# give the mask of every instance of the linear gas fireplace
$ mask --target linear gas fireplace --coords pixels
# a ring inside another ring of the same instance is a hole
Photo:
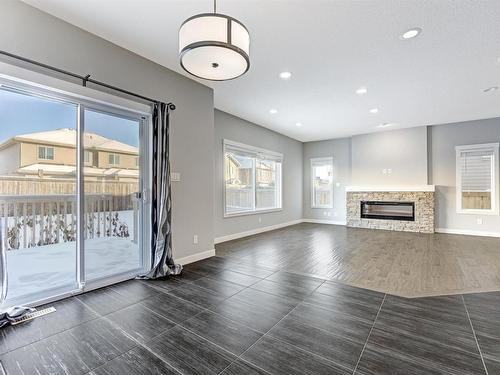
[[[361,218],[376,219],[392,220],[411,221],[415,221],[415,202],[389,201],[361,201]]]

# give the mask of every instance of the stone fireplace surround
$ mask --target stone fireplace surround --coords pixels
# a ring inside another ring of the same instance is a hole
[[[435,188],[432,184],[422,186],[390,187],[372,187],[368,186],[360,187],[346,187],[347,221],[347,226],[352,227],[401,231],[428,233],[434,233]],[[390,220],[378,219],[369,219],[361,218],[361,201],[390,201],[415,202],[415,221]]]

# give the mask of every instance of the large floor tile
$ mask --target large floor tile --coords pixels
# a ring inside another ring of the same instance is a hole
[[[267,335],[285,342],[328,359],[353,371],[364,346],[365,341],[354,341],[344,336],[340,336],[307,324],[302,324],[293,319],[287,317],[276,325]]]
[[[378,312],[381,304],[367,304],[360,301],[356,296],[336,295],[331,295],[320,293],[316,291],[305,299],[304,302],[331,310],[336,313],[346,314],[357,318],[363,320],[368,323],[373,323]]]
[[[156,289],[144,283],[139,280],[131,280],[110,286],[110,289],[117,293],[121,295],[124,300],[131,304],[138,302],[142,300],[159,294],[160,292]]]
[[[125,331],[129,335],[139,342],[144,343],[148,341],[175,326],[175,323],[155,313],[140,303],[135,304],[107,315],[106,318],[108,319]]]
[[[127,374],[134,375],[176,375],[180,374],[169,365],[146,349],[140,346],[139,346],[94,370],[90,375],[123,375]]]
[[[69,298],[40,307],[40,309],[51,306],[56,307],[56,312],[49,314],[19,325],[5,327],[0,330],[0,354],[7,352],[32,343],[78,325],[96,318],[99,316],[77,299],[75,298]]]
[[[182,323],[182,326],[229,351],[238,356],[242,353],[263,335],[247,327],[233,321],[227,319],[217,314],[206,311]]]
[[[468,333],[470,330],[470,325],[466,310],[461,296],[443,296],[435,297],[413,298],[410,299],[406,298],[387,295],[382,310],[391,312],[394,316],[399,315],[405,317],[412,317],[437,323],[438,324],[445,324],[457,330],[465,329]]]
[[[311,292],[323,284],[324,280],[322,279],[301,275],[300,274],[283,271],[279,271],[274,273],[265,279],[272,281],[282,284],[293,286],[298,286],[307,290],[311,291]]]
[[[242,360],[238,360],[233,363],[220,374],[223,375],[269,375],[270,373],[261,369],[256,366]]]
[[[300,286],[299,284],[295,284],[281,283],[265,279],[251,286],[250,288],[273,294],[280,296],[298,299],[302,300],[312,293],[314,289],[306,287]]]
[[[352,372],[335,363],[297,348],[287,343],[268,337],[264,337],[247,351],[242,358],[256,365],[262,369],[272,374],[281,375],[301,375],[305,374],[326,375],[343,375],[352,374]]]
[[[237,293],[245,288],[245,287],[234,283],[222,280],[215,279],[207,277],[204,277],[193,282],[193,284],[210,290],[219,294],[225,297],[229,297]]]
[[[140,303],[151,310],[167,319],[176,323],[180,323],[203,311],[201,307],[184,300],[176,297],[170,294],[161,293],[160,295],[141,301]]]
[[[243,273],[236,272],[229,269],[225,269],[220,272],[216,274],[207,277],[213,278],[218,280],[222,280],[234,283],[243,286],[247,287],[256,283],[262,280],[262,279],[254,276],[250,276]]]
[[[262,266],[252,265],[241,263],[242,264],[238,264],[231,267],[231,271],[237,272],[251,276],[257,277],[260,278],[265,278],[271,275],[277,271],[277,269],[274,269]]]
[[[177,369],[183,374],[195,374],[203,375],[218,374],[237,358],[220,347],[178,326],[163,334],[146,344],[149,349],[159,357]]]
[[[366,289],[359,288],[348,285],[327,281],[317,288],[316,292],[328,295],[333,297],[344,298],[351,298],[356,299],[358,303],[362,303],[371,306],[379,306],[384,298],[384,294],[382,293]]]
[[[297,300],[293,300],[254,290],[247,289],[243,291],[219,304],[213,305],[209,309],[227,318],[247,326],[262,333],[265,333],[294,308],[300,302]]]
[[[101,315],[106,315],[110,313],[125,307],[131,304],[123,296],[115,291],[109,287],[105,287],[107,288],[103,288],[81,294],[76,297],[87,306],[87,307]]]
[[[371,333],[368,343],[369,347],[376,350],[376,348],[385,348],[398,355],[412,358],[419,363],[425,364],[431,367],[458,374],[483,374],[484,368],[478,351],[474,353],[434,342],[429,341],[417,336],[409,335],[401,331],[395,329],[379,328],[375,328]]]
[[[115,327],[104,318],[100,318],[86,323],[48,338],[10,352],[0,357],[7,374],[76,374],[84,374],[134,347],[136,343],[123,332]]]
[[[217,291],[213,291],[209,289],[203,288],[193,284],[189,284],[177,289],[167,292],[170,294],[183,299],[204,308],[221,303],[221,302],[227,298],[227,296],[219,293]]]
[[[364,352],[361,358],[356,371],[356,375],[451,375],[452,373],[444,372],[436,368],[430,367],[430,364],[416,362],[410,358],[403,356],[387,350],[375,350],[372,348],[367,348]]]

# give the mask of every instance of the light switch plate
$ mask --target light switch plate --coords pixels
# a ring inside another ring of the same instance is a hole
[[[171,181],[174,182],[179,182],[181,180],[181,176],[179,172],[171,172]]]

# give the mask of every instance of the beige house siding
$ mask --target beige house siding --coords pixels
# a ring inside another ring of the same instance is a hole
[[[15,172],[20,163],[20,157],[21,153],[19,144],[14,143],[7,147],[0,150],[0,174],[9,174]]]
[[[98,151],[98,162],[97,166],[104,169],[107,168],[111,168],[134,169],[139,169],[136,163],[137,155],[126,154],[117,152],[112,152]],[[119,155],[120,160],[120,164],[116,165],[117,164],[109,164],[109,155],[114,154]]]
[[[50,164],[63,165],[76,165],[76,153],[75,148],[69,147],[56,146],[48,144],[43,144],[27,143],[23,142],[21,145],[21,154],[20,167],[22,167],[38,163]],[[54,160],[44,159],[38,159],[38,146],[50,147],[54,147]]]

